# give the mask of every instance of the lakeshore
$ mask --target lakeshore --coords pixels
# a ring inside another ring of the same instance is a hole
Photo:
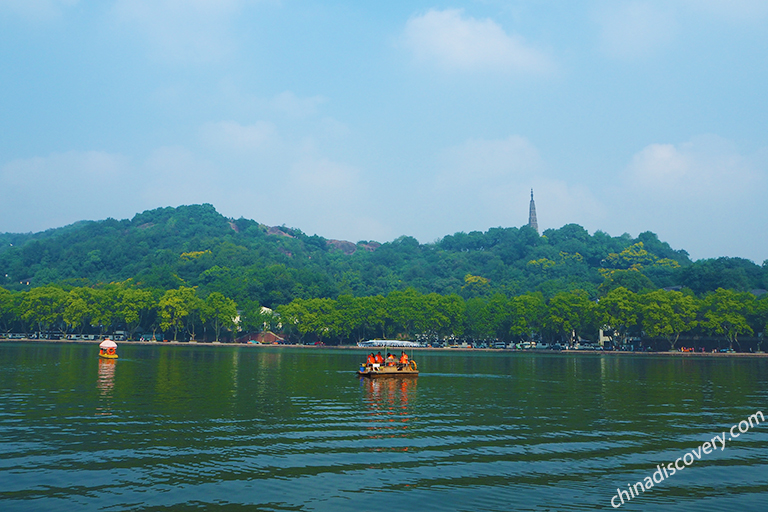
[[[644,356],[689,357],[719,357],[754,358],[768,357],[768,352],[693,352],[671,351],[634,351],[612,350],[574,350],[570,349],[558,350],[534,349],[506,349],[455,347],[412,347],[406,351],[482,353],[513,354],[564,354],[587,355],[626,356]],[[355,350],[363,352],[370,352],[372,347],[359,347],[355,345],[315,345],[291,344],[240,343],[172,341],[120,341],[117,345],[162,346],[233,347],[298,349],[315,350],[319,349],[342,350]],[[98,345],[102,340],[72,340],[62,339],[58,340],[18,339],[0,339],[0,343],[54,343],[67,344]]]

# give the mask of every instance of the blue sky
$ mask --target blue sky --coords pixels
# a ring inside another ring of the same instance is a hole
[[[540,229],[557,228],[570,222],[616,235],[649,231],[695,258],[739,255],[760,263],[768,257],[768,239],[761,231],[768,223],[768,3],[762,0],[532,1],[377,2],[261,0],[0,0],[0,232],[27,232],[62,226],[81,219],[128,218],[145,209],[208,202],[225,216],[250,218],[269,225],[286,225],[328,238],[388,241],[405,234],[428,243],[450,233],[526,224],[530,189],[534,188]]]

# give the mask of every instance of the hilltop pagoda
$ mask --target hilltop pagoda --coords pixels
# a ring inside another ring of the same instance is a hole
[[[531,189],[531,198],[529,210],[529,217],[528,226],[535,230],[538,234],[538,226],[536,212],[535,204],[533,196],[533,189]]]

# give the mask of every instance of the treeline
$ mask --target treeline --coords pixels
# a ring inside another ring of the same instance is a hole
[[[72,287],[67,290],[54,286],[39,287],[20,292],[12,292],[0,287],[0,328],[5,333],[19,333],[62,337],[75,334],[112,334],[118,331],[125,332],[129,340],[141,335],[175,340],[203,338],[219,341],[223,332],[235,333],[242,329],[257,331],[265,326],[262,310],[258,305],[246,304],[240,310],[234,301],[218,292],[213,292],[202,298],[195,288],[185,287],[163,291],[158,289],[141,289],[122,283],[98,288]]]
[[[675,349],[681,336],[714,336],[726,341],[730,349],[739,348],[739,335],[763,335],[768,321],[768,298],[758,299],[750,293],[719,289],[700,298],[690,293],[661,290],[636,293],[623,287],[616,287],[597,301],[591,300],[584,290],[560,292],[547,299],[539,292],[509,297],[497,293],[488,298],[464,299],[458,295],[422,294],[413,289],[393,292],[386,296],[361,297],[343,296],[336,300],[326,299],[295,300],[290,305],[278,307],[280,321],[287,334],[299,340],[324,340],[338,343],[375,337],[443,340],[447,338],[474,341],[539,341],[569,344],[580,339],[595,341],[601,329],[614,347],[625,345],[630,338],[663,339],[669,348]]]
[[[295,228],[265,226],[249,219],[226,219],[210,205],[195,205],[146,211],[129,220],[88,221],[38,234],[0,234],[0,285],[15,292],[50,285],[61,287],[97,287],[130,279],[137,288],[167,290],[182,287],[196,288],[202,297],[217,291],[241,304],[251,301],[273,309],[297,299],[382,296],[412,288],[423,294],[458,295],[465,300],[490,297],[496,293],[511,296],[540,291],[547,301],[559,293],[583,289],[593,300],[620,286],[637,293],[663,288],[686,288],[699,295],[721,288],[742,292],[768,288],[767,268],[737,257],[692,261],[684,250],[675,250],[651,232],[613,237],[600,231],[590,235],[583,227],[571,224],[539,234],[529,228],[492,228],[485,232],[457,233],[425,245],[406,235],[384,245],[373,241],[345,242],[307,235]]]
[[[762,336],[768,323],[768,296],[759,299],[750,293],[719,289],[699,297],[689,292],[655,290],[637,293],[620,286],[607,291],[599,300],[592,300],[584,290],[559,292],[547,299],[540,291],[508,297],[498,292],[488,297],[464,298],[457,294],[422,293],[412,288],[383,295],[360,297],[342,295],[335,299],[325,298],[295,299],[271,312],[252,302],[240,305],[217,291],[202,297],[195,288],[182,287],[165,291],[140,289],[129,282],[100,288],[74,287],[68,290],[52,286],[40,287],[18,293],[0,288],[0,327],[5,332],[56,332],[62,335],[87,332],[107,333],[122,329],[131,337],[149,333],[171,339],[233,340],[241,333],[269,330],[281,332],[288,340],[301,343],[321,341],[331,344],[347,344],[370,338],[402,338],[432,340],[502,341],[507,342],[536,341],[569,343],[579,339],[594,340],[602,329],[615,347],[635,338],[664,340],[667,348],[675,348],[681,336],[714,336],[726,341],[731,349],[740,349],[739,336]]]

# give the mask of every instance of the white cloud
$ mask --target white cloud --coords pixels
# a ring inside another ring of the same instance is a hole
[[[360,169],[346,164],[312,156],[305,156],[295,162],[290,171],[287,187],[290,191],[290,196],[282,206],[284,218],[289,219],[304,231],[318,233],[330,238],[342,238],[354,241],[365,239],[382,239],[392,234],[387,225],[386,207],[387,201],[382,199],[379,190],[374,196]]]
[[[683,4],[693,10],[703,12],[720,20],[726,20],[734,22],[745,22],[749,23],[764,20],[768,15],[768,3],[764,0],[682,0]]]
[[[321,96],[305,97],[307,98],[297,97],[292,91],[284,91],[273,98],[270,102],[274,109],[278,111],[294,117],[305,117],[315,115],[318,111],[319,105],[326,102],[326,98]]]
[[[212,62],[228,56],[234,51],[235,44],[230,34],[230,23],[243,6],[246,0],[117,0],[114,5],[113,12],[119,22],[135,26],[149,40],[151,47],[151,53],[161,60],[188,62]]]
[[[133,211],[133,206],[124,202],[130,199],[135,188],[130,167],[126,159],[120,155],[96,151],[79,152],[71,151],[48,156],[14,160],[0,167],[0,188],[8,191],[0,205],[0,215],[6,219],[15,219],[5,224],[8,231],[37,231],[67,224],[84,219],[100,219],[110,216],[125,215]]]
[[[503,139],[491,140],[473,139],[445,151],[439,159],[440,170],[435,176],[431,191],[427,196],[426,217],[440,216],[429,220],[446,234],[459,230],[484,230],[494,226],[521,226],[527,222],[531,187],[536,190],[536,202],[540,211],[539,224],[541,230],[573,222],[591,224],[602,215],[603,209],[587,187],[550,177],[548,167],[533,144],[524,137],[514,135]]]
[[[632,161],[627,169],[627,178],[631,186],[655,199],[664,200],[670,199],[721,200],[744,195],[750,195],[765,185],[765,176],[757,170],[749,158],[742,156],[732,143],[720,137],[710,135],[697,137],[677,146],[672,144],[651,144],[633,156]]]
[[[200,130],[200,138],[207,145],[216,149],[251,152],[265,148],[276,142],[277,136],[275,127],[270,123],[261,121],[245,126],[233,121],[223,121],[203,125]]]
[[[20,15],[26,18],[38,20],[54,18],[62,15],[65,9],[76,6],[80,0],[0,0],[0,12],[5,11]]]
[[[495,140],[471,139],[459,146],[448,149],[443,157],[443,172],[440,179],[444,182],[456,183],[458,180],[464,184],[476,183],[485,184],[495,188],[499,182],[512,177],[528,177],[543,167],[538,151],[529,140],[520,136],[514,135],[505,139]]]
[[[157,148],[143,164],[140,173],[144,178],[141,188],[140,195],[145,203],[153,205],[213,203],[224,199],[223,190],[240,186],[230,173],[224,171],[213,163],[199,157],[184,147],[175,146]]]
[[[406,24],[403,39],[404,45],[412,51],[417,61],[430,63],[448,71],[466,71],[479,70],[502,71],[540,72],[550,71],[554,67],[549,57],[543,52],[527,44],[521,36],[508,34],[497,23],[490,19],[480,20],[463,15],[463,10],[448,9],[443,11],[431,10],[425,14],[410,18]]]
[[[678,30],[678,25],[674,13],[666,3],[661,7],[649,1],[612,2],[605,3],[601,10],[597,12],[595,18],[600,27],[600,37],[602,50],[611,57],[620,58],[632,58],[643,57],[650,54],[663,47],[673,40]]]
[[[634,155],[624,172],[623,179],[613,192],[608,195],[617,213],[606,220],[615,229],[635,233],[650,230],[679,247],[689,250],[694,258],[728,256],[752,257],[759,262],[767,257],[759,249],[759,237],[754,237],[755,227],[768,223],[768,214],[762,204],[768,190],[768,165],[757,155],[744,155],[730,141],[714,135],[696,137],[682,144],[651,144]]]

